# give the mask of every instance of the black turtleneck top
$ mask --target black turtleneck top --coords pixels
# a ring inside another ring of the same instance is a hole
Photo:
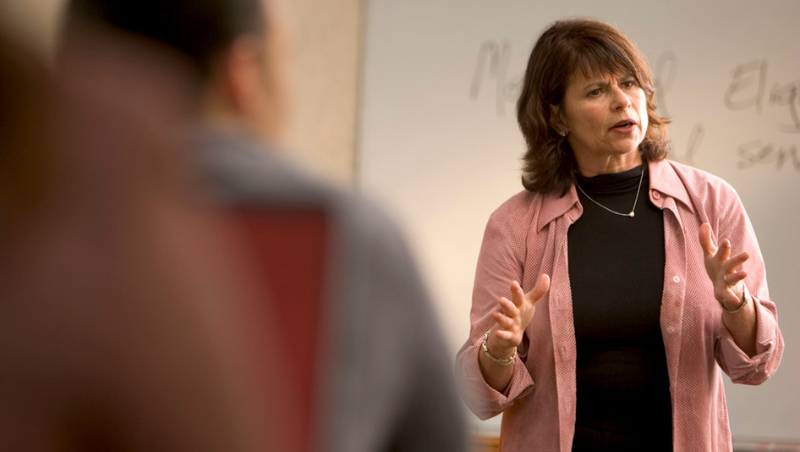
[[[648,198],[649,181],[646,164],[628,171],[588,178],[578,175],[578,196],[585,211],[568,231],[568,261],[577,348],[577,396],[576,429],[573,451],[672,450],[672,418],[666,358],[659,320],[663,286],[665,257],[663,214]],[[624,215],[630,212],[636,198],[642,172],[644,171],[634,217],[616,215],[600,207],[598,203]]]

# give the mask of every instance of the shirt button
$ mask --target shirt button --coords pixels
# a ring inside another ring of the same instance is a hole
[[[674,334],[675,330],[675,328],[671,326],[667,327],[667,332],[670,334]]]
[[[680,277],[678,276],[674,276],[673,280],[675,283],[679,283],[680,281]]]
[[[653,190],[652,194],[653,198],[658,199],[660,198],[660,195],[657,191]]]

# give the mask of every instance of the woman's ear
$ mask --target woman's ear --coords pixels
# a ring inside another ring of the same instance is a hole
[[[550,113],[549,124],[556,132],[562,136],[564,136],[569,133],[568,126],[563,118],[562,111],[560,105],[554,105],[550,104]]]

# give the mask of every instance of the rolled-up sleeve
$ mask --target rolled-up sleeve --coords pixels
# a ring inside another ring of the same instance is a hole
[[[487,419],[497,415],[513,404],[515,399],[526,396],[533,389],[534,383],[530,373],[523,360],[527,350],[521,345],[514,363],[514,370],[512,378],[504,393],[499,392],[487,384],[481,372],[478,359],[484,334],[494,326],[495,322],[491,315],[492,311],[499,309],[498,298],[511,296],[510,285],[512,281],[522,281],[527,223],[520,220],[518,212],[510,212],[502,206],[491,216],[486,228],[477,266],[470,317],[471,321],[470,336],[457,355],[456,372],[461,381],[465,402],[472,412],[481,419]]]
[[[753,295],[753,300],[756,310],[756,354],[751,357],[738,347],[728,329],[720,322],[715,349],[716,359],[722,369],[734,383],[753,385],[761,384],[772,376],[778,368],[782,356],[784,345],[783,338],[778,325],[777,308],[775,303],[769,299],[769,293],[767,285],[765,265],[752,225],[738,196],[731,187],[730,196],[719,225],[721,233],[719,237],[730,239],[733,249],[732,256],[745,251],[750,254],[750,259],[742,266],[749,276],[744,281]]]
[[[777,314],[775,304],[769,301],[754,299],[756,310],[756,354],[751,357],[739,348],[728,329],[724,325],[720,326],[716,352],[717,360],[724,372],[731,378],[732,382],[742,384],[757,385],[762,383],[771,377],[777,369],[781,358],[784,345],[777,321]]]
[[[482,338],[479,338],[478,342],[469,346],[465,346],[459,353],[459,359],[460,377],[464,386],[466,404],[475,415],[483,421],[499,414],[514,403],[515,399],[526,396],[533,389],[534,383],[526,367],[519,357],[515,358],[513,376],[504,393],[499,392],[487,384],[480,370],[478,359]]]

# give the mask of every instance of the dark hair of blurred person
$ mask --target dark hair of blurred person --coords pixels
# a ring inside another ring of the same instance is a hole
[[[104,24],[169,47],[184,55],[198,73],[207,77],[213,70],[217,58],[239,37],[246,34],[261,36],[265,33],[265,23],[260,0],[229,0],[225,2],[210,0],[188,0],[163,2],[158,0],[116,1],[73,0],[68,3],[68,20],[85,20],[95,24]]]
[[[68,23],[91,22],[159,42],[192,60],[211,62],[196,99],[199,119],[203,125],[197,144],[197,162],[206,185],[200,187],[233,212],[231,216],[243,220],[281,316],[275,330],[280,340],[264,348],[276,366],[288,370],[299,388],[297,405],[305,412],[300,424],[306,435],[297,445],[300,450],[363,452],[383,450],[448,452],[465,450],[464,421],[443,339],[427,292],[400,232],[378,209],[349,193],[316,180],[284,158],[279,151],[287,110],[289,31],[278,0],[242,0],[202,0],[204,6],[187,14],[171,14],[185,9],[185,0],[120,4],[120,0],[75,0]],[[241,27],[233,38],[216,33],[195,33],[219,18],[229,24],[229,15],[259,7],[263,30]],[[291,360],[280,359],[272,350],[288,350]],[[157,28],[147,24],[153,16],[159,16]]]
[[[0,187],[0,371],[0,450],[74,451],[81,450],[157,451],[282,450],[281,417],[271,415],[265,400],[276,400],[282,383],[253,349],[253,344],[268,341],[267,332],[250,324],[263,307],[251,301],[260,292],[240,262],[239,245],[227,239],[228,226],[187,196],[180,141],[173,139],[171,130],[181,122],[181,116],[170,113],[181,102],[178,87],[185,83],[179,73],[150,75],[146,85],[127,85],[124,92],[106,80],[87,92],[84,85],[71,86],[64,80],[53,81],[39,61],[0,30]],[[109,52],[94,57],[128,60],[131,68],[153,62],[121,42]],[[142,81],[142,71],[129,71],[128,77]]]
[[[172,52],[172,61],[163,61],[152,70],[165,69],[162,65],[175,67],[180,64],[193,76],[194,81],[189,88],[192,101],[198,104],[197,111],[204,116],[203,120],[224,128],[246,128],[247,132],[272,142],[282,141],[288,109],[286,65],[288,33],[284,24],[273,19],[272,9],[279,13],[280,5],[268,0],[171,0],[167,1],[95,0],[72,0],[68,3],[61,50],[61,60],[73,47],[70,42],[83,39],[97,31],[123,32],[148,44],[158,45]]]

